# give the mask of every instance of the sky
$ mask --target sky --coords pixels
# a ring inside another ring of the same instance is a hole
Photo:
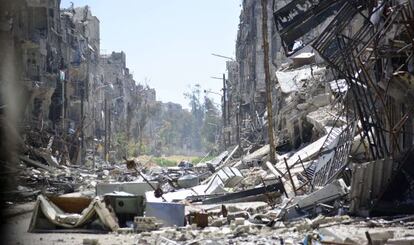
[[[93,15],[97,16],[100,21],[101,53],[109,53],[122,51],[126,52],[127,66],[137,82],[148,85],[156,89],[158,101],[179,103],[188,109],[188,102],[182,94],[189,90],[189,86],[198,83],[205,89],[220,93],[222,81],[210,77],[220,77],[226,72],[225,59],[210,55],[214,53],[235,58],[235,44],[241,8],[241,0],[164,0],[160,1],[148,0],[61,0],[61,7],[68,8],[73,1],[75,7],[89,5]],[[220,96],[210,92],[209,97],[220,103]]]

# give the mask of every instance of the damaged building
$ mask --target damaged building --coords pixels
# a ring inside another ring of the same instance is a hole
[[[126,57],[125,53],[100,54],[100,23],[98,18],[94,16],[88,6],[64,9],[60,10],[60,1],[22,1],[14,3],[9,3],[12,16],[5,16],[5,22],[10,21],[11,25],[10,30],[5,30],[11,33],[23,70],[21,75],[22,83],[26,95],[24,103],[24,126],[26,131],[23,135],[30,144],[45,148],[50,144],[49,148],[64,165],[66,160],[73,163],[82,163],[86,159],[87,149],[93,149],[100,145],[106,146],[100,155],[102,159],[107,158],[111,149],[111,136],[121,133],[125,133],[129,137],[141,120],[137,111],[142,109],[145,103],[155,103],[155,91],[136,83],[126,66]]]
[[[413,144],[412,133],[413,129],[410,90],[410,78],[413,71],[412,27],[411,22],[413,14],[412,2],[408,1],[334,1],[297,1],[268,3],[268,21],[273,20],[269,28],[270,61],[272,85],[274,134],[277,154],[281,155],[316,143],[318,159],[305,163],[299,158],[292,162],[294,166],[300,161],[304,166],[311,189],[323,186],[342,176],[353,189],[351,210],[356,213],[368,215],[368,210],[385,214],[384,210],[412,210],[402,199],[393,200],[397,186],[407,191],[399,197],[408,201],[412,192],[409,162]],[[265,95],[261,23],[261,1],[244,1],[236,47],[236,60],[227,62],[229,88],[227,92],[232,139],[246,151],[251,151],[253,145],[262,146],[267,142],[267,111],[265,105]]]
[[[172,147],[169,151],[186,150],[192,145],[190,135],[177,139],[169,136],[172,128],[187,129],[186,119],[175,124],[167,119],[192,117],[180,104],[156,102],[156,90],[136,83],[126,64],[125,52],[102,54],[99,50],[99,22],[88,7],[59,9],[59,2],[26,0],[23,5],[10,4],[9,9],[20,7],[17,16],[2,16],[2,32],[13,33],[12,43],[22,51],[16,56],[23,67],[22,78],[26,95],[22,150],[18,156],[19,176],[25,183],[8,192],[9,196],[29,197],[36,201],[30,214],[29,232],[22,239],[41,233],[116,233],[135,244],[414,244],[414,117],[414,2],[410,0],[387,0],[381,1],[341,0],[243,1],[235,49],[236,58],[226,62],[227,74],[223,76],[221,143],[224,147],[217,156],[201,159],[197,162],[182,161],[174,167],[159,166],[127,154],[128,149],[120,138],[135,139],[138,145],[135,155],[140,155],[143,148],[152,147],[151,155],[160,156],[162,134]],[[93,167],[79,164],[89,161],[92,155]],[[150,135],[152,142],[142,138],[144,134]]]

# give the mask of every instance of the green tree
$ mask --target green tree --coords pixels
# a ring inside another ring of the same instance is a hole
[[[218,138],[220,133],[221,123],[220,111],[214,104],[214,103],[209,97],[205,96],[204,99],[205,116],[204,117],[201,135],[203,147],[206,152],[214,151],[214,152],[218,151]]]
[[[204,104],[201,97],[201,86],[198,84],[194,84],[196,85],[190,86],[190,92],[184,93],[184,96],[189,100],[189,104],[191,109],[191,124],[189,130],[189,135],[191,136],[190,143],[190,148],[194,150],[202,150],[202,144],[201,133],[204,117],[205,107],[204,109]]]

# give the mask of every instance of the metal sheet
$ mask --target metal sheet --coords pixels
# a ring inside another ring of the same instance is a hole
[[[277,10],[274,14],[275,23],[280,35],[287,56],[291,55],[305,46],[313,40],[303,40],[303,37],[316,28],[343,6],[344,1],[324,0],[294,0],[281,9]],[[301,42],[301,45],[296,45]]]
[[[384,189],[389,184],[392,174],[392,170],[393,164],[392,160],[388,159],[383,159],[375,161],[360,164],[355,163],[353,166],[353,176],[351,184],[351,190],[350,197],[351,201],[350,210],[352,213],[356,213],[360,215],[367,215],[369,211],[375,203],[374,200],[377,200]]]
[[[171,203],[149,202],[146,203],[146,207],[145,216],[148,217],[155,217],[158,219],[162,220],[164,226],[184,226],[185,224],[185,204]]]
[[[267,187],[260,187],[247,190],[243,191],[226,194],[225,194],[221,196],[208,199],[204,200],[202,204],[207,204],[222,203],[229,202],[233,201],[237,199],[248,197],[264,194],[277,192],[281,194],[286,192],[285,191],[284,187],[281,182],[275,184],[266,186]]]
[[[335,133],[332,139],[332,145],[326,145],[322,152],[327,152],[319,157],[318,165],[316,166],[315,173],[313,179],[313,186],[324,186],[329,183],[333,181],[344,169],[348,163],[348,157],[352,144],[354,138],[354,134],[356,126],[356,121],[348,125],[338,136],[333,129],[330,133]],[[334,149],[334,152],[331,150]]]
[[[122,196],[114,195],[116,196],[107,195],[103,198],[109,202],[117,215],[120,214],[135,214],[135,216],[142,216],[144,211],[144,197],[140,196]]]

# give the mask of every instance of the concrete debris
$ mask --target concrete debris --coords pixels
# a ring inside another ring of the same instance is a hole
[[[261,226],[249,223],[243,219],[239,219],[237,225],[234,223],[230,225],[222,227],[214,227],[210,226],[203,229],[195,228],[188,226],[180,229],[174,228],[162,228],[161,230],[147,234],[142,233],[137,235],[137,241],[146,244],[154,244],[161,236],[178,243],[183,242],[190,244],[195,243],[200,244],[223,243],[230,244],[234,243],[239,244],[252,244],[256,243],[265,244],[312,244],[342,244],[369,244],[364,232],[368,229],[365,222],[359,223],[348,218],[350,224],[346,225],[335,224],[329,227],[325,228],[305,230],[294,230],[290,228]],[[378,234],[378,239],[372,244],[411,244],[412,238],[409,231],[401,229],[401,227],[391,227],[387,230],[381,229],[372,229],[372,234]],[[399,238],[390,238],[387,240],[381,240],[381,237],[387,237],[383,234],[393,234]]]
[[[342,79],[338,80],[332,81],[330,83],[330,87],[332,91],[332,92],[337,93],[344,93],[348,90],[348,86],[346,82],[346,80]]]
[[[81,244],[86,245],[98,245],[100,244],[98,240],[99,239],[83,239],[83,243]]]
[[[198,185],[200,181],[198,176],[190,174],[186,175],[185,175],[179,178],[178,177],[177,183],[179,187],[184,188],[190,188]]]
[[[413,245],[414,243],[414,236],[409,237],[399,238],[388,239],[386,242],[387,245]]]
[[[315,55],[314,53],[310,53],[304,52],[300,54],[299,54],[294,57],[291,58],[295,67],[299,67],[301,66],[313,64],[317,61],[315,59]]]
[[[64,10],[54,17],[67,27],[73,25],[80,30],[89,29],[81,41],[73,41],[71,50],[77,55],[67,57],[45,44],[59,38],[47,40],[40,33],[34,32],[31,41],[25,44],[39,56],[47,56],[50,63],[42,70],[59,71],[59,77],[48,78],[35,67],[26,72],[30,79],[39,81],[40,87],[30,89],[31,98],[41,105],[47,96],[47,106],[39,106],[36,116],[39,122],[27,130],[16,158],[19,164],[8,170],[20,179],[12,190],[3,193],[3,202],[11,206],[20,202],[36,201],[28,232],[105,232],[134,233],[136,244],[280,244],[414,244],[414,164],[413,56],[414,6],[413,1],[326,1],[294,0],[288,1],[244,0],[237,39],[236,59],[227,62],[229,80],[223,79],[223,124],[219,150],[214,151],[215,157],[195,163],[184,159],[174,166],[155,166],[126,156],[128,145],[121,140],[144,130],[137,123],[146,118],[131,116],[144,107],[148,113],[155,103],[155,91],[137,85],[125,65],[124,52],[105,55],[99,54],[99,21],[91,13],[88,7]],[[84,103],[93,108],[105,108],[94,112],[99,115],[93,128],[85,126]],[[263,66],[264,52],[262,42],[268,31],[271,50],[266,50],[270,71]],[[88,81],[93,80],[89,86],[97,98],[83,88],[73,87],[72,81]],[[260,23],[268,11],[273,28],[262,29]],[[117,151],[110,139],[111,130],[127,134],[118,136]],[[265,70],[271,73],[272,91],[266,90]],[[51,117],[53,127],[43,130],[44,115]],[[111,80],[127,83],[129,89],[114,87]],[[78,65],[67,69],[64,64],[57,67],[57,59]],[[97,239],[84,239],[82,244],[100,244]],[[266,91],[275,100],[272,105],[265,97]],[[53,81],[55,88],[42,87],[44,83]],[[73,95],[77,102],[63,101]],[[107,96],[97,90],[107,87]],[[138,147],[137,156],[144,147],[142,141]],[[287,58],[302,49],[302,54]],[[83,103],[79,112],[75,104]],[[37,8],[29,7],[38,14]]]
[[[334,182],[326,186],[321,189],[314,192],[308,195],[297,201],[297,206],[302,209],[317,204],[328,202],[330,202],[344,196],[348,194],[349,192],[348,188],[345,183],[342,179],[339,179]]]
[[[134,218],[134,228],[136,232],[145,232],[149,231],[158,230],[162,225],[162,223],[159,223],[157,219],[154,217],[142,217],[138,216]]]
[[[297,91],[304,86],[305,86],[306,81],[310,79],[313,73],[323,69],[324,68],[312,68],[308,66],[308,67],[293,70],[289,71],[280,71],[276,72],[276,75],[280,84],[280,88],[282,92],[286,94]]]
[[[215,189],[219,186],[222,188],[230,188],[234,187],[238,184],[243,180],[243,176],[239,169],[235,168],[225,167],[221,169],[216,173],[213,176],[207,184],[207,187],[205,191],[207,193],[213,193]]]

